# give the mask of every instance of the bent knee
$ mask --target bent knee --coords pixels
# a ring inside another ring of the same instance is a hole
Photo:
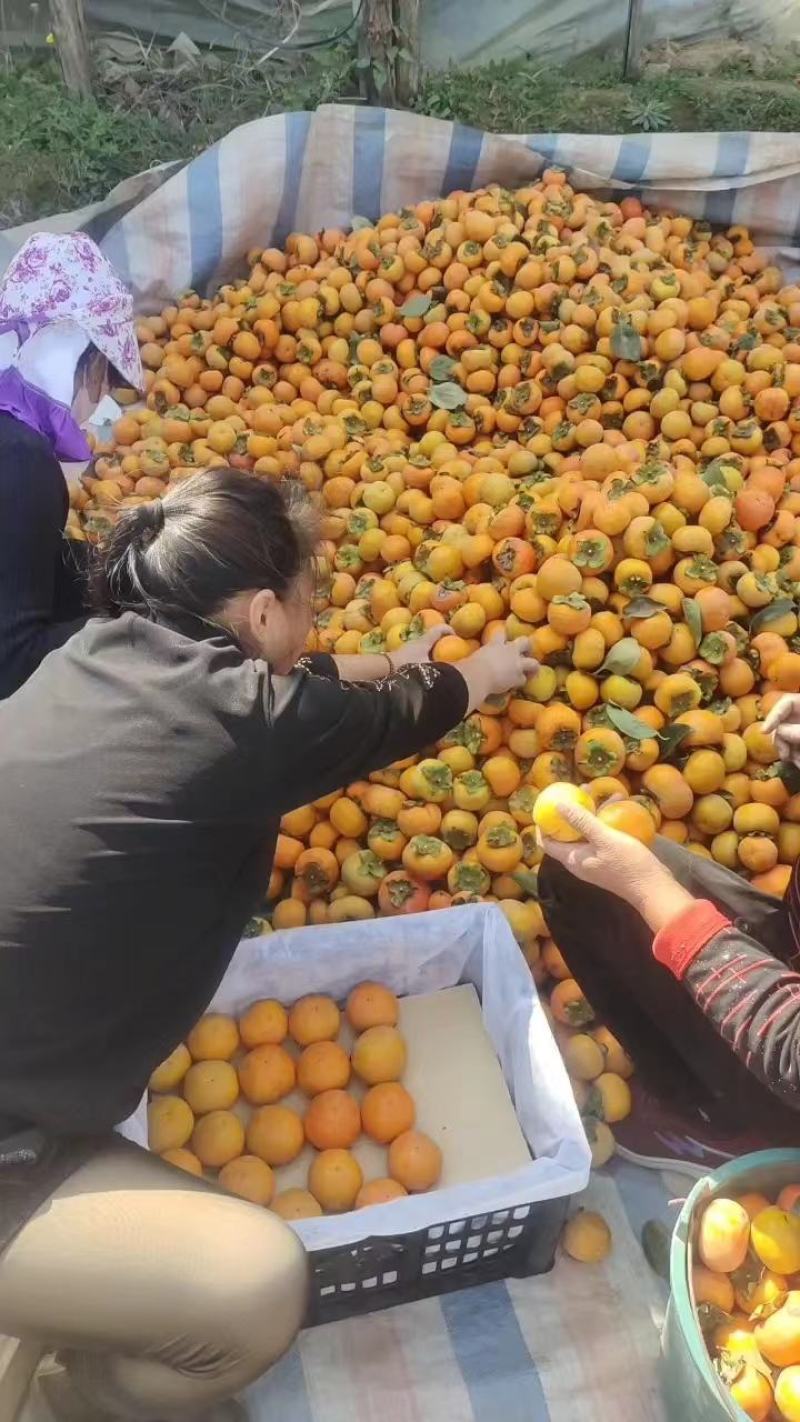
[[[308,1304],[310,1281],[309,1257],[297,1235],[284,1222],[257,1207],[234,1201],[223,1201],[230,1209],[218,1212],[218,1231],[214,1244],[213,1286],[207,1304],[214,1316],[215,1335],[234,1367],[238,1363],[255,1379],[291,1346],[302,1324]]]

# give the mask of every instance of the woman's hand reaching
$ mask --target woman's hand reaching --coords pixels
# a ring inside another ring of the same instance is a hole
[[[505,632],[500,631],[475,652],[455,665],[467,683],[469,694],[468,711],[473,711],[491,696],[497,696],[524,685],[527,679],[539,670],[539,662],[531,655],[529,639],[523,636],[508,642]]]
[[[430,662],[432,651],[437,642],[449,635],[453,635],[451,627],[444,625],[438,625],[428,629],[418,636],[406,642],[400,647],[387,655],[394,671],[403,667]]]
[[[773,735],[775,746],[781,760],[800,768],[800,694],[788,694],[781,697],[764,720],[764,730]]]
[[[529,641],[525,636],[509,642],[502,630],[475,652],[454,665],[467,683],[469,695],[468,711],[473,711],[490,696],[499,695],[520,686],[539,669],[539,663],[530,653]],[[431,662],[433,650],[439,641],[453,634],[450,626],[438,625],[427,630],[391,653],[340,655],[334,657],[340,680],[352,682],[365,682],[383,679],[391,672]]]
[[[652,852],[638,840],[606,825],[593,814],[576,805],[565,803],[557,806],[560,815],[584,837],[580,841],[564,842],[542,837],[542,845],[546,853],[582,881],[615,894],[637,910],[656,933],[693,902],[692,896],[680,886]]]

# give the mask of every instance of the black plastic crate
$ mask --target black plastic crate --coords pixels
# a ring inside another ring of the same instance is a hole
[[[507,1277],[528,1277],[548,1272],[553,1266],[557,1243],[569,1210],[570,1196],[542,1202],[521,1204],[496,1212],[438,1224],[410,1234],[367,1238],[354,1245],[310,1252],[312,1274],[311,1301],[306,1322],[309,1327],[410,1302]]]

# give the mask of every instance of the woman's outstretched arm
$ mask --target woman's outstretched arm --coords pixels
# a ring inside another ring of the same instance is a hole
[[[300,671],[292,678],[273,678],[271,721],[267,713],[265,673],[265,774],[269,777],[276,810],[282,814],[401,759],[422,752],[489,697],[521,685],[539,666],[530,655],[527,637],[511,643],[497,638],[458,664],[424,662],[404,667],[374,684],[356,684]]]

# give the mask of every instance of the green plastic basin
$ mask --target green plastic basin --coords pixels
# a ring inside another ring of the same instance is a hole
[[[748,1422],[746,1414],[732,1400],[713,1370],[695,1314],[690,1287],[696,1219],[708,1203],[717,1196],[729,1197],[748,1191],[761,1191],[773,1200],[784,1185],[800,1180],[800,1150],[775,1150],[751,1154],[729,1163],[697,1182],[683,1206],[672,1236],[670,1260],[670,1281],[671,1289],[662,1338],[661,1377],[669,1422]]]

